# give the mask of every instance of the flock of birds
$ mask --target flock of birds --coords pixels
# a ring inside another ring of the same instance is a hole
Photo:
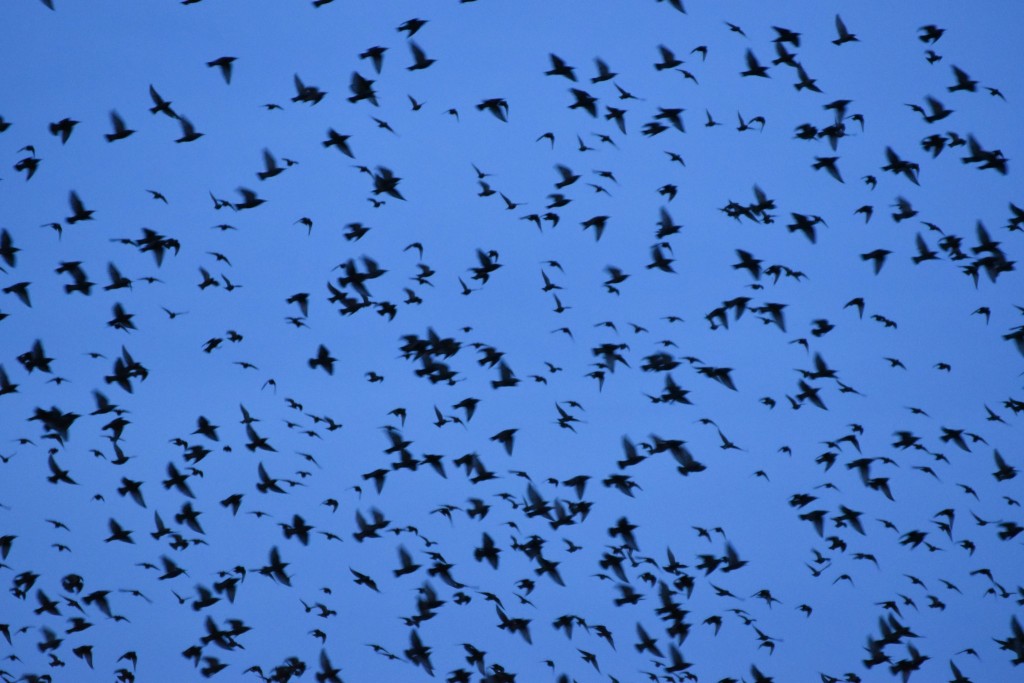
[[[288,96],[249,66],[255,55],[198,55],[175,33],[174,67],[219,95],[198,97],[124,75],[108,119],[77,112],[71,99],[43,120],[0,112],[0,474],[0,681],[301,680],[589,681],[862,682],[882,680],[1009,681],[1024,661],[1020,414],[1024,322],[1016,260],[1024,212],[1011,193],[1012,85],[975,75],[957,28],[922,21],[916,33],[854,23],[815,7],[799,25],[733,23],[682,0],[643,4],[677,38],[653,42],[622,16],[622,49],[645,55],[642,69],[594,52],[582,15],[572,48],[508,44],[529,71],[451,56],[495,2],[462,0],[432,17],[361,26],[343,2],[288,9],[347,35],[341,52],[349,75],[316,85],[296,72]],[[860,100],[879,68],[915,91],[908,101]],[[32,20],[43,36],[70,4],[45,0]],[[894,39],[908,63],[872,63],[875,42]],[[734,127],[720,103],[734,94],[744,104]],[[202,12],[216,0],[184,0],[174,13]],[[490,72],[489,91],[478,93],[474,70]],[[312,36],[304,49],[340,53]],[[346,200],[323,201],[332,183]]]

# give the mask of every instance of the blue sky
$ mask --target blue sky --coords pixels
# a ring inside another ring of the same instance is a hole
[[[345,681],[429,679],[499,680],[502,671],[524,681],[670,680],[674,645],[700,680],[860,680],[923,679],[1011,680],[1016,654],[999,648],[1021,616],[1021,479],[992,475],[1021,467],[1021,300],[1018,160],[1021,156],[1016,5],[888,7],[834,3],[685,2],[685,14],[668,3],[335,2],[53,3],[19,0],[0,9],[0,230],[0,365],[14,390],[0,394],[0,567],[3,676],[108,681],[137,653],[137,680],[250,680],[296,658],[323,675],[322,651]],[[250,628],[226,648],[207,641],[196,666],[181,654],[232,619]],[[890,617],[919,635],[882,646],[883,665],[864,666]],[[668,592],[685,613],[686,639],[668,634],[660,595]],[[450,384],[411,350],[433,333],[448,340],[426,354],[455,373]],[[488,594],[501,601],[507,619],[528,619],[532,644],[505,629]],[[781,44],[822,92],[796,88],[797,68],[772,62]],[[376,508],[389,523],[376,539],[352,536]],[[351,101],[353,74],[372,80],[377,102]],[[678,439],[704,470],[679,473],[685,457],[657,444]],[[431,590],[442,603],[428,620],[406,623]],[[476,482],[455,462],[470,453],[493,478]],[[474,557],[486,534],[501,552],[497,569]],[[262,574],[273,551],[287,564],[288,585]],[[128,391],[111,381],[118,363],[140,363]],[[77,414],[65,435],[32,416]],[[638,624],[656,640],[662,656],[636,650]],[[298,515],[312,530],[308,545],[286,531]],[[487,652],[482,673],[466,660],[465,642]],[[297,100],[296,79],[324,94],[318,103]],[[395,469],[394,438],[420,466]],[[347,137],[352,157],[324,144],[330,130]],[[430,667],[410,653],[412,632],[430,649]],[[185,474],[193,498],[167,482],[170,466]],[[199,513],[200,532],[175,519],[186,504]],[[141,482],[144,507],[118,491],[125,482]],[[401,547],[421,569],[395,577]],[[109,142],[115,110],[133,134]],[[48,128],[66,118],[77,122],[65,143]],[[857,40],[835,45],[837,12]],[[578,617],[571,639],[551,625],[566,614]],[[362,308],[342,315],[328,285]],[[504,121],[478,105],[496,98],[508,105]],[[623,469],[625,439],[646,458]],[[769,78],[744,77],[750,51]],[[95,390],[123,411],[96,414]],[[285,492],[260,492],[260,466]],[[216,426],[217,441],[195,432],[200,415]],[[151,86],[176,114],[152,113]],[[74,192],[92,220],[70,221]],[[743,566],[700,568],[735,552]],[[669,375],[690,403],[666,400]],[[283,170],[263,180],[265,149]],[[504,362],[519,383],[494,388]],[[553,54],[572,68],[575,81],[554,73]],[[844,508],[860,514],[863,535],[841,518]],[[213,584],[238,578],[233,602]],[[51,461],[77,483],[50,482]],[[977,85],[954,92],[956,67]],[[413,44],[435,62],[414,70]],[[113,519],[135,542],[110,541]],[[110,263],[132,286],[111,289]],[[188,573],[164,580],[165,557]],[[154,512],[173,532],[154,540]],[[563,586],[537,569],[556,561]],[[598,57],[617,75],[596,83]],[[511,454],[493,436],[515,429]],[[635,547],[612,529],[634,524]],[[379,74],[365,52],[385,47]],[[935,157],[921,145],[929,137],[946,145]],[[194,445],[210,451],[199,463],[185,460]],[[88,294],[71,289],[77,275],[94,284]],[[202,137],[182,143],[185,118]],[[572,103],[596,97],[596,117]],[[372,577],[378,590],[354,583],[355,572]],[[365,474],[387,470],[381,492]],[[245,209],[239,187],[264,203]],[[108,616],[91,596],[108,590]],[[48,630],[64,642],[42,653]],[[215,62],[232,57],[230,83]],[[220,501],[242,494],[237,515]],[[116,328],[119,306],[135,328]],[[472,420],[457,403],[478,399]],[[813,165],[835,163],[841,181]],[[582,494],[564,482],[589,476]],[[663,46],[682,62],[665,69]],[[323,346],[333,372],[314,362]],[[246,449],[260,436],[275,450]],[[398,27],[425,19],[412,37]],[[162,263],[145,246],[164,243]],[[572,523],[553,528],[560,508]],[[898,448],[902,431],[920,440]],[[72,633],[75,616],[93,625]]]

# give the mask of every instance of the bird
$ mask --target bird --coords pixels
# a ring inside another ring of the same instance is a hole
[[[570,91],[573,95],[575,99],[574,103],[568,106],[569,109],[577,109],[581,108],[593,117],[597,117],[597,104],[598,100],[589,93],[583,90],[576,88],[571,88]]]
[[[503,98],[490,98],[482,101],[476,105],[477,111],[487,111],[500,121],[504,122],[508,122],[509,106],[508,101]]]
[[[815,163],[811,166],[816,170],[824,169],[832,177],[840,183],[844,182],[837,166],[838,157],[815,157]]]
[[[882,249],[877,249],[870,252],[862,253],[860,256],[861,260],[866,261],[871,261],[872,263],[874,275],[878,275],[883,267],[887,256],[892,253],[890,250]],[[862,312],[863,308],[861,305],[858,309]]]
[[[615,72],[611,71],[606,62],[599,57],[594,58],[595,66],[598,72],[597,76],[591,78],[591,83],[596,83],[603,82],[614,79],[618,74]]]
[[[318,104],[328,94],[315,86],[306,85],[296,72],[293,76],[293,83],[297,94],[291,98],[291,102],[307,102],[312,106]]]
[[[935,43],[942,37],[945,32],[945,30],[933,24],[929,24],[919,28],[918,31],[922,32],[918,36],[919,40],[924,43]]]
[[[79,122],[75,120],[66,117],[57,122],[49,124],[49,130],[52,135],[56,136],[60,136],[62,144],[66,144],[74,128]]]
[[[806,89],[811,92],[821,93],[822,91],[816,84],[816,79],[810,78],[802,64],[796,63],[795,69],[796,67],[798,78],[799,80],[794,84],[794,88],[798,91]],[[773,59],[773,64],[776,62]]]
[[[744,37],[746,37],[745,33],[741,27],[735,24],[728,21],[724,21],[725,25],[728,27],[730,31]]]
[[[359,56],[360,59],[370,59],[376,73],[381,73],[384,54],[388,49],[387,47],[378,46],[374,46],[362,52]]]
[[[858,42],[859,40],[855,35],[849,32],[845,24],[838,13],[835,17],[835,26],[838,37],[832,41],[833,44],[838,46],[848,42]]]
[[[276,159],[269,149],[264,148],[263,153],[264,170],[256,173],[257,177],[261,180],[265,180],[278,175],[284,171],[285,169],[279,166]]]
[[[308,360],[308,364],[311,369],[315,369],[319,367],[323,368],[329,375],[333,375],[334,371],[334,363],[337,359],[332,357],[325,346],[322,344],[318,346],[317,355],[313,358]]]
[[[420,46],[414,41],[410,40],[408,43],[414,60],[413,64],[406,68],[411,71],[426,69],[437,61],[431,58],[428,58]]]
[[[577,81],[573,67],[567,65],[567,63],[555,54],[549,52],[549,59],[551,63],[551,69],[545,72],[545,75],[552,76],[562,76],[574,82]]]
[[[654,65],[656,70],[660,71],[674,68],[682,64],[682,60],[677,59],[672,51],[664,45],[659,45],[658,49],[662,60]]]
[[[396,30],[399,32],[404,32],[407,34],[407,38],[410,38],[418,32],[422,27],[428,23],[428,20],[425,20],[417,18],[413,18],[403,22],[402,24],[398,26]]]
[[[239,187],[237,190],[242,197],[242,201],[232,205],[236,211],[254,208],[266,202],[264,199],[258,197],[254,191],[244,187]]]
[[[969,75],[961,69],[955,65],[950,65],[957,83],[947,87],[947,91],[952,93],[958,91],[975,92],[977,88],[977,81],[971,79]]]
[[[84,204],[77,193],[72,190],[69,195],[69,203],[73,214],[65,219],[70,226],[81,221],[93,220],[92,216],[94,211],[86,209]]]
[[[351,158],[355,158],[348,143],[349,135],[342,135],[336,132],[333,128],[328,128],[328,139],[322,142],[322,147],[335,147],[343,154]]]
[[[113,133],[108,133],[104,136],[108,143],[125,139],[135,133],[136,130],[128,129],[122,117],[114,109],[110,113],[110,117]]]
[[[171,106],[172,103],[164,99],[156,90],[151,83],[149,86],[149,94],[154,106],[148,110],[153,114],[161,113],[171,118],[177,118],[178,115],[174,112]]]
[[[350,103],[366,100],[373,106],[379,106],[376,93],[372,86],[375,81],[362,76],[357,72],[353,72],[351,77],[349,86],[350,90],[353,94],[347,98]]]
[[[233,64],[236,60],[236,58],[231,56],[222,56],[210,61],[206,63],[207,67],[216,68],[220,71],[222,77],[226,84],[230,84],[233,71]]]
[[[767,67],[761,65],[751,50],[748,48],[746,52],[746,61],[747,69],[741,72],[741,76],[752,76],[768,78]]]
[[[196,131],[195,127],[188,118],[182,115],[178,115],[177,117],[182,130],[181,136],[174,141],[177,143],[183,143],[192,142],[198,139],[204,135],[203,133]]]

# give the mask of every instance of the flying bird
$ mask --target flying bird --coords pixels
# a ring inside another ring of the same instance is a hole
[[[236,60],[236,57],[227,56],[223,56],[207,62],[206,65],[211,68],[217,68],[220,72],[226,84],[230,84],[233,71],[233,64]]]

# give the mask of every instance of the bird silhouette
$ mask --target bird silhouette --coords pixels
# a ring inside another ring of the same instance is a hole
[[[125,139],[135,133],[136,131],[128,129],[124,121],[117,111],[111,111],[110,116],[111,124],[113,129],[112,133],[105,134],[106,142],[112,142]]]
[[[213,68],[217,68],[220,72],[226,84],[230,84],[233,71],[233,64],[236,60],[236,57],[227,56],[223,56],[207,62],[207,67]]]

